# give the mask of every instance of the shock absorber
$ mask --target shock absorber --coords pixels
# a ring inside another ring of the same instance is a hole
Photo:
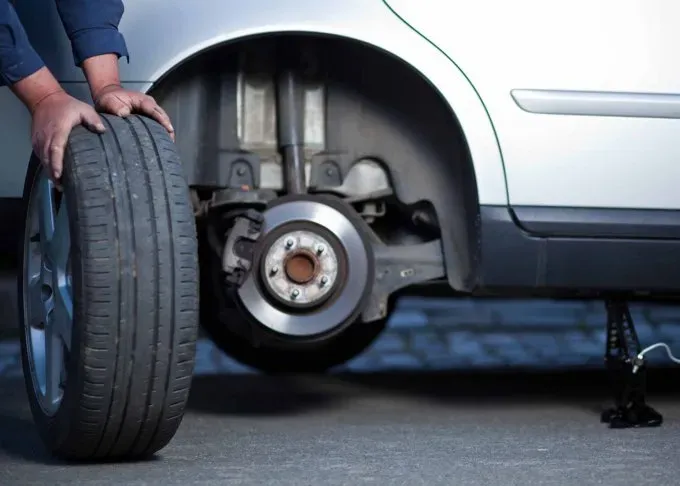
[[[284,190],[288,194],[306,194],[306,185],[304,151],[304,90],[300,78],[300,73],[295,62],[295,49],[286,44],[279,50],[279,68],[277,73],[276,86],[277,128],[278,148],[282,157],[283,181]]]

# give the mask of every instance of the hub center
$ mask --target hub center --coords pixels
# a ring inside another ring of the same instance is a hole
[[[266,290],[281,303],[294,307],[319,305],[329,297],[336,286],[340,264],[338,260],[339,256],[329,241],[315,231],[309,230],[293,230],[277,238],[265,252],[262,271],[263,281]]]
[[[297,284],[305,284],[311,281],[317,273],[318,262],[315,256],[308,251],[300,250],[289,255],[285,260],[284,267],[287,277],[293,282]]]

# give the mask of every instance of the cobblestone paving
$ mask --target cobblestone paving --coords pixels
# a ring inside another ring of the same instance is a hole
[[[490,367],[550,367],[601,366],[604,347],[604,327],[606,314],[602,302],[549,301],[446,299],[411,299],[401,301],[386,331],[369,350],[340,369],[360,372],[402,369],[414,370],[467,369]],[[680,307],[656,305],[632,305],[631,310],[643,346],[663,340],[680,353]],[[198,347],[197,374],[251,372],[223,354],[210,341],[202,339]],[[15,340],[0,341],[0,375],[20,375],[19,346]],[[668,363],[665,354],[660,350],[649,357],[652,363]]]

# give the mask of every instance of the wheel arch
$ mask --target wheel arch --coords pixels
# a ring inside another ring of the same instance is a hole
[[[465,201],[457,200],[450,195],[450,187],[441,186],[437,173],[443,166],[420,160],[432,175],[427,181],[423,180],[419,190],[409,191],[404,188],[413,182],[414,170],[405,170],[397,184],[402,186],[401,194],[407,202],[417,202],[417,192],[422,194],[424,185],[429,185],[439,203],[432,201],[442,224],[442,237],[446,259],[448,280],[452,287],[458,290],[470,290],[477,285],[477,266],[480,259],[479,204],[507,205],[507,193],[502,156],[491,120],[477,92],[462,71],[432,44],[399,20],[398,23],[405,29],[395,36],[396,27],[392,26],[391,35],[380,31],[368,33],[361,30],[319,25],[314,27],[258,25],[203,39],[180,52],[170,56],[149,74],[148,91],[155,94],[189,63],[219,49],[272,36],[291,35],[317,36],[358,45],[399,63],[403,69],[429,86],[430,94],[446,112],[450,122],[458,127],[461,146],[454,153],[438,155],[448,159],[448,165],[458,158],[459,166],[466,169],[453,178],[457,193],[464,194]],[[436,135],[441,139],[445,134]]]
[[[508,205],[507,187],[502,154],[492,121],[479,94],[472,83],[459,66],[438,47],[385,7],[388,22],[381,21],[368,25],[364,22],[349,22],[346,18],[326,19],[288,23],[284,21],[273,22],[268,18],[257,17],[254,22],[245,22],[237,29],[214,28],[206,24],[202,35],[187,36],[187,45],[159,58],[156,49],[151,49],[145,29],[137,28],[137,24],[143,24],[146,20],[145,16],[137,16],[138,20],[125,28],[125,35],[136,57],[141,54],[141,62],[121,67],[122,77],[131,81],[148,80],[147,90],[151,90],[186,63],[205,53],[230,44],[273,35],[298,34],[336,38],[357,42],[392,56],[428,81],[443,99],[451,113],[458,120],[467,142],[477,178],[477,189],[481,204]],[[353,1],[342,7],[351,11],[355,6]],[[360,3],[361,8],[368,7],[371,3]],[[207,17],[198,13],[196,17]],[[370,17],[370,11],[365,16]]]

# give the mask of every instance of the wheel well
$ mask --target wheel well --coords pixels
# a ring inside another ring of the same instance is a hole
[[[276,46],[283,42],[295,44],[305,81],[305,135],[310,185],[337,169],[343,183],[357,162],[370,160],[385,168],[388,182],[400,202],[413,208],[428,202],[434,210],[446,260],[448,280],[456,290],[469,291],[476,285],[479,257],[479,205],[474,168],[466,140],[455,115],[435,87],[409,65],[381,50],[349,39],[310,35],[270,35],[242,40],[208,50],[173,70],[150,91],[173,119],[177,134],[177,145],[191,186],[221,188],[234,183],[237,165],[239,174],[250,174],[252,183],[257,186],[275,185],[280,178],[276,140],[276,116],[273,78],[276,68]]]

